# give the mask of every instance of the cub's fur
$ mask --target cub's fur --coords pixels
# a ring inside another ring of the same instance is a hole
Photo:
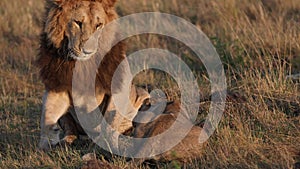
[[[178,101],[168,103],[162,114],[158,115],[155,113],[149,112],[138,114],[133,121],[138,121],[142,119],[148,121],[152,120],[151,122],[145,123],[138,123],[134,122],[133,127],[134,125],[134,130],[132,136],[136,138],[149,138],[154,137],[161,134],[166,134],[164,133],[179,119],[177,119],[181,109],[180,102]],[[206,143],[200,144],[199,139],[200,134],[204,129],[198,126],[193,126],[187,134],[176,146],[169,150],[159,155],[150,158],[161,161],[169,161],[176,160],[180,162],[185,163],[198,158],[203,154]],[[154,142],[146,140],[137,154],[142,155],[148,151],[144,147],[158,147],[158,145],[164,148],[168,145],[170,140],[175,138],[179,133],[183,134],[180,128],[176,132],[170,133],[168,137],[164,140],[158,140]],[[146,159],[141,159],[137,162],[142,162]],[[185,123],[180,125],[187,125]]]

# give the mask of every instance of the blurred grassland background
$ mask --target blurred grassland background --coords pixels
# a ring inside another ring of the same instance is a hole
[[[216,132],[210,139],[203,155],[197,160],[187,165],[186,168],[292,168],[296,162],[300,162],[300,101],[299,80],[286,79],[288,75],[300,73],[300,0],[155,0],[119,0],[116,9],[120,16],[141,12],[158,11],[173,14],[186,19],[194,24],[207,35],[215,46],[224,64],[230,97],[222,120]],[[72,168],[82,165],[81,156],[85,153],[90,152],[95,148],[91,145],[68,148],[58,148],[49,153],[39,152],[36,146],[39,138],[39,125],[43,87],[38,77],[38,69],[33,65],[37,57],[38,41],[38,36],[41,30],[41,20],[44,4],[44,0],[0,0],[0,7],[0,168]],[[155,35],[141,35],[128,39],[128,53],[145,48],[158,47],[167,49],[179,55],[192,69],[199,80],[200,91],[203,96],[209,96],[210,87],[205,70],[200,62],[187,47],[171,38]],[[171,78],[163,73],[148,71],[135,78],[136,84],[150,84],[166,91],[170,100],[177,98],[180,94]],[[145,165],[141,167],[131,166],[119,157],[110,162],[120,167],[137,168],[147,168],[154,167]],[[208,110],[208,103],[204,102],[200,104],[199,121],[203,120]],[[178,167],[176,162],[171,163],[158,163],[155,167],[160,168],[171,168]]]

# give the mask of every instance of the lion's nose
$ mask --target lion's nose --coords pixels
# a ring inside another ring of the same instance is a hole
[[[97,37],[91,36],[93,37],[91,37],[87,40],[83,46],[82,51],[82,52],[86,54],[90,54],[95,53],[95,52],[97,49],[98,41]]]

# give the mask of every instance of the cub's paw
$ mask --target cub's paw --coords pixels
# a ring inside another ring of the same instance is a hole
[[[69,135],[65,136],[62,140],[60,140],[59,144],[62,145],[70,145],[76,140],[77,140],[78,137],[75,135]]]

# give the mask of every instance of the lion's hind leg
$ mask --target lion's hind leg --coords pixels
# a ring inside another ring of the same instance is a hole
[[[62,144],[71,144],[77,139],[79,135],[79,131],[78,131],[76,122],[73,118],[71,114],[68,112],[60,118],[58,122],[64,133],[64,137],[63,138],[60,142]]]

